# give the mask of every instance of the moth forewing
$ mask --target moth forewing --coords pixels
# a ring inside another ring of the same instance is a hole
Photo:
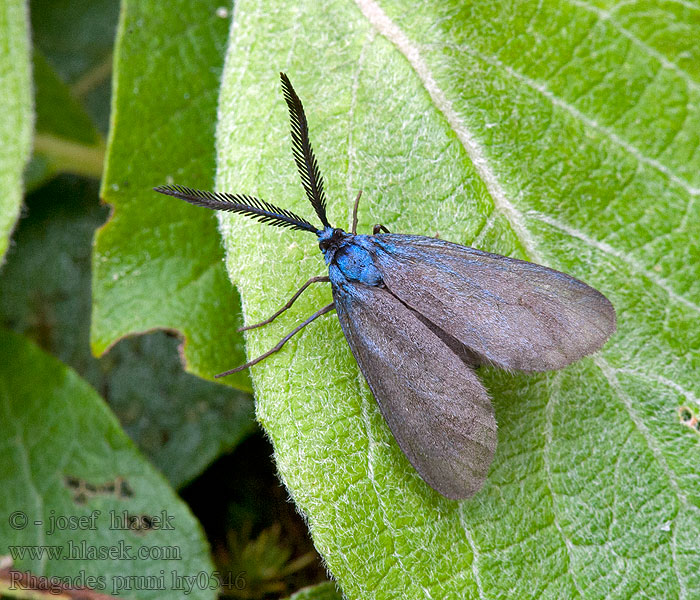
[[[537,264],[485,252],[438,239],[415,235],[379,234],[372,237],[371,253],[386,287],[400,300],[464,346],[479,364],[491,364],[502,368],[526,371],[543,371],[561,368],[601,348],[616,328],[615,312],[610,302],[597,290],[566,274]]]
[[[474,372],[469,368],[408,308],[383,288],[345,282],[334,282],[331,274],[336,311],[346,339],[392,433],[405,455],[423,479],[438,492],[451,499],[469,498],[483,486],[497,446],[496,422],[487,392]]]

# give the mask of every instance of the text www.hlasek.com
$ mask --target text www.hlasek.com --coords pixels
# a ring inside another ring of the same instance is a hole
[[[144,545],[136,548],[121,541],[113,545],[89,545],[86,540],[77,542],[69,541],[64,545],[27,545],[9,546],[9,552],[14,562],[26,559],[37,560],[47,559],[52,560],[182,560],[182,554],[179,546],[168,546],[158,545],[148,546]]]

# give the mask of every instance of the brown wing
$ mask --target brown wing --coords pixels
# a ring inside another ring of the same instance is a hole
[[[494,455],[497,442],[496,424],[492,407],[485,389],[473,371],[468,367],[411,311],[384,289],[348,283],[333,289],[336,310],[343,331],[384,417],[401,449],[424,480],[444,496],[455,499],[470,497],[482,487]]]
[[[476,363],[526,371],[541,371],[561,368],[599,349],[616,329],[615,309],[601,293],[582,282],[563,273],[532,263],[488,253],[432,238],[404,235],[372,235],[374,261],[391,293],[428,320],[439,330],[466,346]]]

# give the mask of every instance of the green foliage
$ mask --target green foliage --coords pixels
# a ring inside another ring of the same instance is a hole
[[[110,0],[34,0],[31,5],[33,76],[36,119],[34,139],[34,154],[25,174],[25,184],[28,191],[37,188],[58,173],[67,172],[93,177],[100,177],[104,163],[105,143],[100,131],[106,134],[109,120],[109,76],[111,72],[112,50],[118,4]]]
[[[63,177],[45,186],[26,200],[26,216],[21,219],[13,237],[13,244],[0,275],[0,325],[22,333],[74,369],[96,389],[109,404],[129,435],[175,487],[180,487],[200,473],[220,454],[232,448],[254,428],[251,399],[247,394],[184,373],[178,350],[181,341],[166,332],[155,332],[122,340],[101,359],[91,356],[89,345],[89,317],[91,305],[90,278],[92,243],[95,230],[105,221],[107,210],[98,204],[96,183],[80,183],[73,178]]]
[[[281,535],[281,529],[278,523],[271,527],[263,530],[252,540],[250,524],[244,525],[241,531],[230,531],[227,537],[227,544],[216,552],[216,558],[222,572],[228,574],[228,579],[222,583],[222,593],[225,597],[245,599],[262,598],[269,594],[282,593],[287,588],[284,578],[315,562],[317,558],[316,552],[310,552],[292,560],[292,548],[287,548]]]
[[[171,570],[186,576],[213,571],[207,552],[206,542],[197,521],[159,473],[145,461],[96,392],[74,372],[17,334],[0,331],[0,452],[4,458],[0,463],[0,477],[4,491],[0,498],[0,537],[3,554],[14,554],[14,568],[37,575],[77,578],[83,570],[87,576],[104,578],[90,586],[113,595],[121,587],[121,594],[141,598],[163,598],[158,581],[139,580],[138,576],[156,576],[162,568],[170,590]],[[161,529],[124,530],[116,528],[125,513],[132,516],[166,515]],[[21,552],[41,551],[42,546],[52,546],[62,552],[62,558],[20,556]],[[216,590],[195,588],[189,598],[216,598]],[[88,552],[116,548],[106,559],[90,560]],[[172,552],[170,560],[153,558],[154,554]],[[148,560],[137,560],[140,552],[148,552]],[[40,434],[36,427],[37,422],[45,424]]]
[[[32,40],[36,50],[48,57],[59,78],[70,87],[72,95],[78,99],[97,125],[102,134],[106,135],[109,127],[112,64],[116,27],[120,11],[120,3],[113,0],[31,0],[30,15],[33,34]],[[56,106],[59,111],[65,110],[63,106]]]
[[[86,112],[83,106],[73,95],[70,88],[60,78],[40,51],[35,49],[33,59],[33,77],[35,92],[36,122],[33,159],[25,175],[25,181],[28,188],[35,188],[60,172],[70,172],[90,176],[97,176],[101,174],[104,157],[104,143],[91,118]]]
[[[9,244],[9,238],[18,216],[22,195],[22,174],[31,149],[32,110],[30,86],[31,74],[29,54],[28,25],[26,8],[22,0],[8,0],[0,10],[0,87],[3,91],[0,97],[0,265]]]
[[[221,245],[212,215],[153,193],[152,187],[175,180],[204,188],[213,186],[214,162],[214,134],[218,88],[229,20],[216,15],[220,2],[160,2],[154,0],[124,2],[119,29],[115,65],[113,126],[105,175],[102,182],[102,197],[115,208],[111,221],[97,234],[93,265],[92,348],[100,355],[121,337],[158,328],[175,329],[185,334],[184,356],[189,372],[208,378],[245,361],[242,336],[235,331],[241,324],[239,300],[223,269]],[[251,390],[247,372],[226,379],[224,383]]]
[[[325,582],[316,585],[301,589],[296,593],[290,596],[288,600],[342,600],[343,596],[332,582]]]
[[[330,222],[347,229],[356,190],[363,189],[360,231],[380,222],[396,232],[426,234],[537,262],[571,273],[603,291],[618,309],[619,329],[603,351],[560,372],[528,376],[481,369],[499,422],[499,448],[485,488],[471,500],[457,504],[440,497],[422,482],[391,438],[333,315],[315,322],[252,372],[258,417],[274,445],[278,468],[327,565],[348,598],[688,598],[700,596],[698,421],[700,413],[700,245],[697,234],[700,217],[700,11],[690,3],[653,0],[630,3],[360,0],[292,3],[237,1],[232,30],[218,2],[123,2],[115,59],[114,100],[103,196],[115,211],[97,238],[93,259],[92,348],[100,354],[127,335],[157,328],[176,329],[186,336],[184,353],[191,371],[204,377],[244,362],[240,305],[248,323],[270,316],[308,277],[326,272],[313,235],[264,227],[232,214],[218,218],[234,292],[225,274],[215,219],[208,213],[150,192],[153,185],[175,183],[252,194],[312,217],[294,168],[277,71],[287,71],[306,107],[314,146],[326,180]],[[117,475],[108,456],[123,457],[138,493],[181,509],[78,376],[14,336],[4,335],[1,402],[15,412],[0,421],[12,465],[29,465],[0,475],[9,490],[66,510],[72,498],[56,476],[66,464],[80,477],[100,483]],[[5,246],[17,214],[31,121],[27,33],[20,2],[0,13],[0,77],[7,92],[0,113],[0,241]],[[330,301],[330,290],[317,285],[272,325],[247,334],[250,357],[265,351],[307,315]],[[284,570],[288,556],[260,538],[238,556]],[[200,536],[187,519],[192,562],[205,564]],[[40,448],[20,435],[41,418],[47,424]],[[30,363],[42,365],[41,378],[22,377]],[[252,382],[244,375],[227,382],[248,390]]]
[[[108,355],[96,360],[89,352],[91,258],[93,237],[109,211],[99,206],[96,184],[68,177],[45,183],[60,171],[93,176],[101,175],[108,113],[101,112],[105,89],[108,97],[117,2],[76,0],[53,2],[32,2],[32,37],[28,27],[28,8],[15,1],[0,9],[0,76],[6,93],[0,101],[0,221],[3,253],[20,207],[21,176],[31,145],[31,124],[35,123],[33,160],[25,172],[25,186],[37,190],[27,201],[0,276],[0,325],[25,336],[2,332],[0,344],[0,437],[5,443],[0,478],[2,493],[0,548],[3,570],[11,544],[51,544],[65,549],[70,541],[93,548],[126,542],[127,546],[176,546],[183,554],[175,562],[150,558],[58,560],[15,556],[14,567],[37,576],[70,576],[73,581],[110,592],[117,577],[166,575],[164,589],[172,589],[171,572],[190,577],[213,572],[208,547],[197,522],[172,491],[196,477],[219,455],[230,450],[254,428],[249,395],[183,373],[175,334],[163,331],[119,341]],[[36,527],[13,531],[7,517],[18,509],[38,519],[87,514],[95,507],[103,513],[98,529],[49,536]],[[175,516],[175,532],[120,532],[109,529],[110,510],[145,516],[164,510]],[[132,597],[158,597],[163,594],[150,581],[120,593]],[[169,483],[142,457],[124,433],[128,434],[169,479]],[[208,589],[196,589],[191,596],[210,599],[216,595],[216,585]],[[121,420],[121,425],[88,383],[93,384]],[[107,577],[100,583],[76,579],[81,571],[90,577]],[[33,42],[33,74],[29,69],[30,36]],[[218,265],[228,295],[231,291],[222,268]],[[212,246],[220,252],[212,226]],[[31,96],[30,75],[33,79],[34,103]],[[43,354],[30,340],[52,355]]]

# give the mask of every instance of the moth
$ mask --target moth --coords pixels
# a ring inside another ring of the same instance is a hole
[[[177,185],[160,186],[154,190],[210,209],[239,213],[267,224],[315,234],[328,269],[328,275],[309,279],[272,317],[241,330],[267,325],[280,315],[313,283],[330,282],[334,301],[315,313],[283,338],[273,349],[248,363],[219,375],[226,375],[250,367],[282,348],[286,341],[318,317],[335,309],[344,335],[389,428],[406,457],[427,484],[449,499],[471,498],[483,486],[497,446],[497,426],[489,396],[474,369],[484,364],[514,371],[535,372],[559,369],[601,348],[616,328],[615,309],[603,294],[571,276],[540,265],[487,252],[430,237],[390,233],[385,227],[376,224],[371,235],[357,234],[357,213],[361,192],[356,196],[351,232],[332,226],[327,219],[324,183],[309,138],[308,125],[303,106],[287,76],[281,72],[281,83],[290,118],[293,154],[305,192],[323,227],[317,227],[299,215],[249,195],[201,191]]]

